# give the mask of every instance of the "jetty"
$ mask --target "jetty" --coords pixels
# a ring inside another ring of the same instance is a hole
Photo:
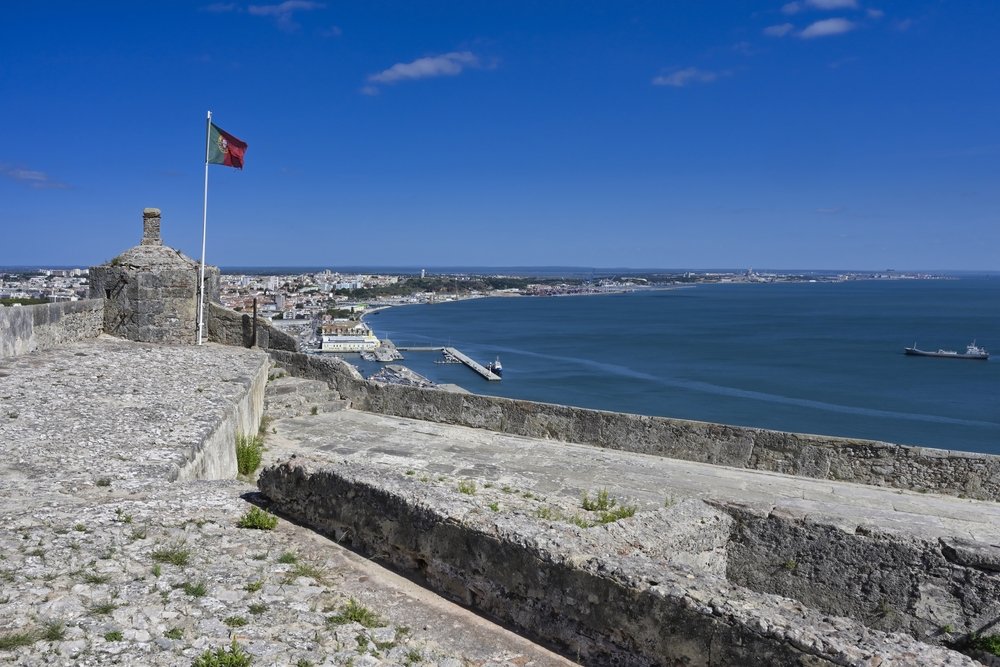
[[[444,347],[443,351],[462,362],[468,367],[479,374],[487,380],[492,381],[498,381],[502,378],[482,365],[472,359],[457,349],[452,347]]]
[[[464,364],[487,380],[490,381],[500,381],[502,378],[491,371],[487,368],[466,355],[456,348],[448,346],[444,347],[402,347],[396,346],[399,351],[440,351]]]

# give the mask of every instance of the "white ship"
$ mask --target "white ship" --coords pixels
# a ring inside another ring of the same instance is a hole
[[[370,328],[364,322],[349,320],[337,320],[322,325],[321,351],[342,353],[355,352],[367,352],[377,349],[381,343]]]

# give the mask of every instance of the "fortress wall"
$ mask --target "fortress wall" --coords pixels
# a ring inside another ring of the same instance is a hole
[[[733,517],[732,530],[727,546],[726,579],[751,589],[795,599],[819,611],[852,618],[883,631],[902,631],[932,643],[977,633],[992,634],[1000,614],[1000,549],[990,544],[955,538],[924,539],[868,527],[849,532],[823,521],[773,513],[765,515],[726,503],[711,503]]]
[[[17,356],[37,350],[43,350],[68,342],[97,337],[103,332],[104,299],[90,299],[88,300],[61,302],[26,306],[0,308],[0,358]]]
[[[233,346],[251,347],[253,340],[253,323],[251,314],[237,312],[226,308],[216,303],[207,303],[205,314],[207,340]],[[294,352],[298,349],[295,339],[267,323],[264,319],[258,317],[256,341],[257,346],[266,349],[276,349]]]
[[[262,354],[252,375],[233,378],[226,381],[242,383],[245,389],[237,403],[225,413],[212,431],[200,442],[195,444],[188,453],[186,462],[171,475],[171,481],[187,481],[201,479],[233,479],[237,474],[235,443],[238,434],[256,435],[263,413],[264,393],[268,378],[269,360]]]
[[[711,510],[699,501],[688,501],[610,524],[586,529],[508,512],[484,512],[475,499],[372,466],[313,460],[307,456],[264,470],[257,483],[278,512],[422,579],[431,588],[515,627],[533,637],[556,645],[583,665],[842,665],[879,664],[900,656],[901,664],[972,665],[974,661],[948,650],[923,644],[904,634],[886,634],[849,619],[814,610],[786,597],[756,592],[696,566],[669,565],[663,556],[685,550],[677,535],[693,528],[704,533],[728,529],[725,520],[712,521]],[[714,544],[687,545],[694,552],[704,551]]]
[[[899,445],[875,441],[819,436],[658,417],[609,412],[496,397],[373,383],[364,380],[354,367],[336,358],[271,350],[271,356],[294,375],[324,380],[356,409],[391,415],[486,429],[531,437],[545,438],[706,463],[810,477],[929,492],[994,501],[1000,500],[1000,456]]]

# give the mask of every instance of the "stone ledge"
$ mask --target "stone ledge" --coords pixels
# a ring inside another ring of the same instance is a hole
[[[379,384],[365,381],[354,368],[342,360],[271,349],[270,355],[294,375],[325,381],[355,408],[382,414],[471,427],[535,438],[581,443],[606,448],[710,464],[972,498],[1000,502],[1000,456],[908,446],[882,442],[782,432],[670,418],[610,412],[473,394],[457,394],[431,389]]]
[[[340,463],[306,455],[268,469],[260,476],[259,487],[276,509],[298,521],[424,579],[433,588],[544,641],[554,642],[589,664],[649,665],[662,664],[957,665],[975,665],[967,656],[916,641],[908,635],[883,633],[846,618],[831,617],[787,598],[750,591],[698,565],[698,553],[711,553],[718,545],[671,540],[693,522],[706,526],[705,533],[724,529],[724,519],[712,519],[712,512],[684,503],[607,525],[584,529],[564,522],[543,520],[515,511],[496,512],[489,502],[510,502],[497,492],[459,493],[389,467],[359,463]],[[681,556],[680,561],[661,558],[666,552]]]

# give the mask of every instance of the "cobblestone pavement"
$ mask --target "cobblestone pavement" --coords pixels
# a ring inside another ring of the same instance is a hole
[[[267,360],[261,352],[217,346],[154,346],[104,338],[0,361],[0,442],[5,451],[0,464],[0,596],[0,663],[19,665],[188,665],[207,651],[223,651],[234,640],[256,665],[561,665],[569,662],[452,604],[305,529],[280,519],[273,531],[240,528],[235,524],[252,507],[252,480],[167,482],[194,444],[205,437],[245,389],[245,381]]]

